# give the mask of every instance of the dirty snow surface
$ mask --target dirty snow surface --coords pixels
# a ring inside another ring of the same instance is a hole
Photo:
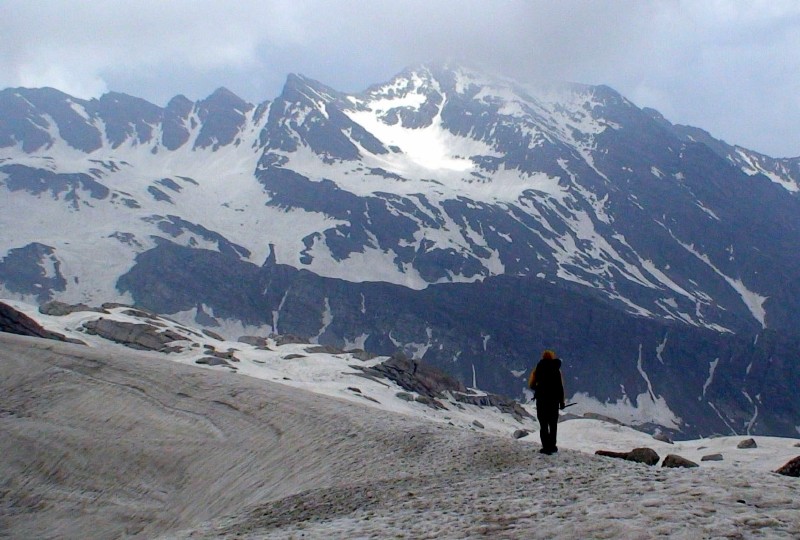
[[[627,428],[585,419],[567,420],[560,425],[558,455],[540,455],[535,432],[519,441],[476,412],[487,429],[377,406],[374,402],[310,392],[289,380],[276,381],[162,360],[161,355],[99,345],[92,347],[0,334],[0,538],[658,538],[800,538],[800,480],[768,472],[800,453],[796,440],[755,437],[759,448],[736,449],[740,437],[666,444]],[[696,460],[703,453],[723,453],[724,461],[694,469],[665,469],[594,456],[594,449],[628,450],[643,445]]]

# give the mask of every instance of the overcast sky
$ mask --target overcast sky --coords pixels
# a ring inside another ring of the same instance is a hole
[[[176,93],[200,100],[222,85],[255,104],[278,96],[288,73],[301,73],[342,91],[354,92],[387,80],[407,66],[434,60],[450,60],[489,70],[526,82],[549,79],[610,85],[638,105],[656,108],[672,121],[702,127],[721,139],[777,157],[800,156],[800,0],[527,0],[224,0],[0,0],[0,88],[51,86],[81,98],[96,97],[109,90],[129,93],[163,106]]]

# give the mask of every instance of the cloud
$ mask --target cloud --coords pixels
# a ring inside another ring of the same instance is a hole
[[[109,90],[126,92],[162,104],[178,92],[198,100],[223,85],[253,102],[275,98],[288,72],[299,72],[343,91],[357,91],[387,79],[408,65],[446,58],[522,80],[556,79],[612,86],[639,105],[657,108],[673,121],[698,125],[727,140],[772,154],[800,155],[800,5],[793,1],[657,0],[646,2],[630,0],[500,0],[489,2],[474,0],[386,0],[329,2],[321,0],[243,0],[233,3],[214,0],[159,0],[78,2],[5,0],[0,26],[0,86],[53,86],[79,97],[93,97]]]

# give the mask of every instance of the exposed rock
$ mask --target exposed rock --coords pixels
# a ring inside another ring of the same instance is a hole
[[[665,433],[661,431],[657,431],[657,432],[653,434],[653,438],[656,440],[667,443],[668,444],[674,444],[673,440]]]
[[[208,337],[221,341],[225,341],[225,338],[218,334],[214,332],[207,329],[202,329],[202,333]]]
[[[72,305],[57,301],[50,301],[40,306],[38,310],[41,314],[52,316],[64,316],[76,312],[85,311],[107,313],[106,311],[100,308],[93,308],[81,303],[79,304]]]
[[[447,408],[439,401],[433,398],[426,396],[421,395],[414,398],[415,402],[421,403],[435,409],[442,410],[447,410]]]
[[[305,356],[300,354],[291,354],[284,356],[283,359],[288,360],[303,358],[305,358]]]
[[[225,360],[221,358],[215,357],[204,357],[195,361],[196,364],[214,366],[230,366],[230,364]]]
[[[800,447],[800,443],[796,443],[795,442],[794,447]]]
[[[401,353],[397,353],[385,361],[372,367],[350,366],[361,371],[368,375],[390,379],[406,390],[417,394],[421,397],[436,401],[436,408],[445,408],[437,399],[442,399],[448,394],[452,395],[457,402],[486,407],[496,407],[502,412],[510,414],[519,421],[532,417],[519,403],[512,399],[494,394],[477,395],[467,390],[463,384],[438,369],[413,359],[409,359]]]
[[[224,352],[220,352],[212,349],[208,349],[204,352],[207,354],[214,357],[235,362],[239,362],[239,358],[236,358],[234,354],[235,350],[231,350]]]
[[[800,477],[800,456],[794,458],[778,469],[775,472],[782,475],[794,477]]]
[[[526,418],[532,418],[532,415],[515,400],[504,396],[493,394],[487,394],[482,396],[457,392],[453,392],[453,396],[458,402],[475,405],[496,407],[502,412],[512,415],[516,420],[521,422]]]
[[[162,331],[152,325],[115,321],[110,319],[101,318],[85,322],[83,326],[89,334],[98,335],[104,338],[138,350],[152,350],[162,352],[175,352],[177,348],[168,346],[170,342],[185,340],[183,336],[169,330]]]
[[[743,440],[737,444],[737,448],[742,449],[746,449],[757,448],[757,444],[755,440],[751,438]]]
[[[481,429],[483,429],[486,427],[481,422],[476,419],[477,420],[473,420],[472,425]]]
[[[81,344],[85,343],[45,329],[37,322],[31,318],[7,304],[0,302],[0,331],[19,335],[36,337]]]
[[[597,455],[616,458],[639,463],[644,463],[651,466],[656,465],[660,459],[660,456],[653,450],[649,448],[636,448],[629,452],[618,452],[603,450],[599,450],[594,453]]]
[[[355,387],[347,387],[347,391],[348,390],[355,393],[361,394],[362,392],[359,388]]]
[[[387,378],[395,382],[407,391],[431,398],[441,398],[445,392],[457,392],[466,393],[466,388],[462,384],[441,371],[418,361],[406,358],[403,354],[396,354],[385,361],[370,368],[360,368],[366,373],[376,376]]]
[[[673,468],[691,468],[698,467],[698,464],[681,456],[673,454],[668,454],[665,458],[662,464],[662,467]]]
[[[322,353],[335,355],[336,354],[342,354],[344,351],[341,349],[328,345],[317,345],[304,349],[309,353]]]
[[[412,394],[405,392],[399,392],[394,395],[400,399],[409,402],[414,401],[414,397]]]
[[[356,359],[363,361],[367,361],[377,357],[377,355],[368,352],[361,349],[353,349],[351,350],[346,350],[345,352],[352,355]]]
[[[722,461],[724,456],[720,453],[716,453],[714,454],[710,454],[702,456],[701,461]]]
[[[529,431],[525,430],[520,430],[518,429],[513,432],[512,436],[514,439],[518,439],[523,438],[529,435],[530,433]]]
[[[255,347],[259,347],[268,348],[268,342],[267,338],[262,337],[258,336],[242,336],[237,339],[238,342],[254,346]]]
[[[290,334],[280,335],[274,335],[270,335],[275,341],[278,346],[289,344],[310,344],[308,338],[306,338]]]

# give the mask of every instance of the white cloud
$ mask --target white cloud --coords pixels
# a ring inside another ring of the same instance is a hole
[[[179,92],[198,100],[223,84],[252,102],[275,98],[288,72],[301,72],[343,91],[356,91],[386,79],[408,65],[438,59],[452,59],[485,67],[522,80],[549,78],[610,85],[640,105],[656,107],[672,121],[697,125],[728,141],[772,154],[800,155],[800,2],[788,1],[601,0],[510,0],[491,2],[472,0],[374,0],[369,2],[308,0],[181,0],[99,1],[89,2],[5,0],[0,26],[0,86],[53,86],[80,97],[96,96],[109,89],[135,94],[160,104]]]

